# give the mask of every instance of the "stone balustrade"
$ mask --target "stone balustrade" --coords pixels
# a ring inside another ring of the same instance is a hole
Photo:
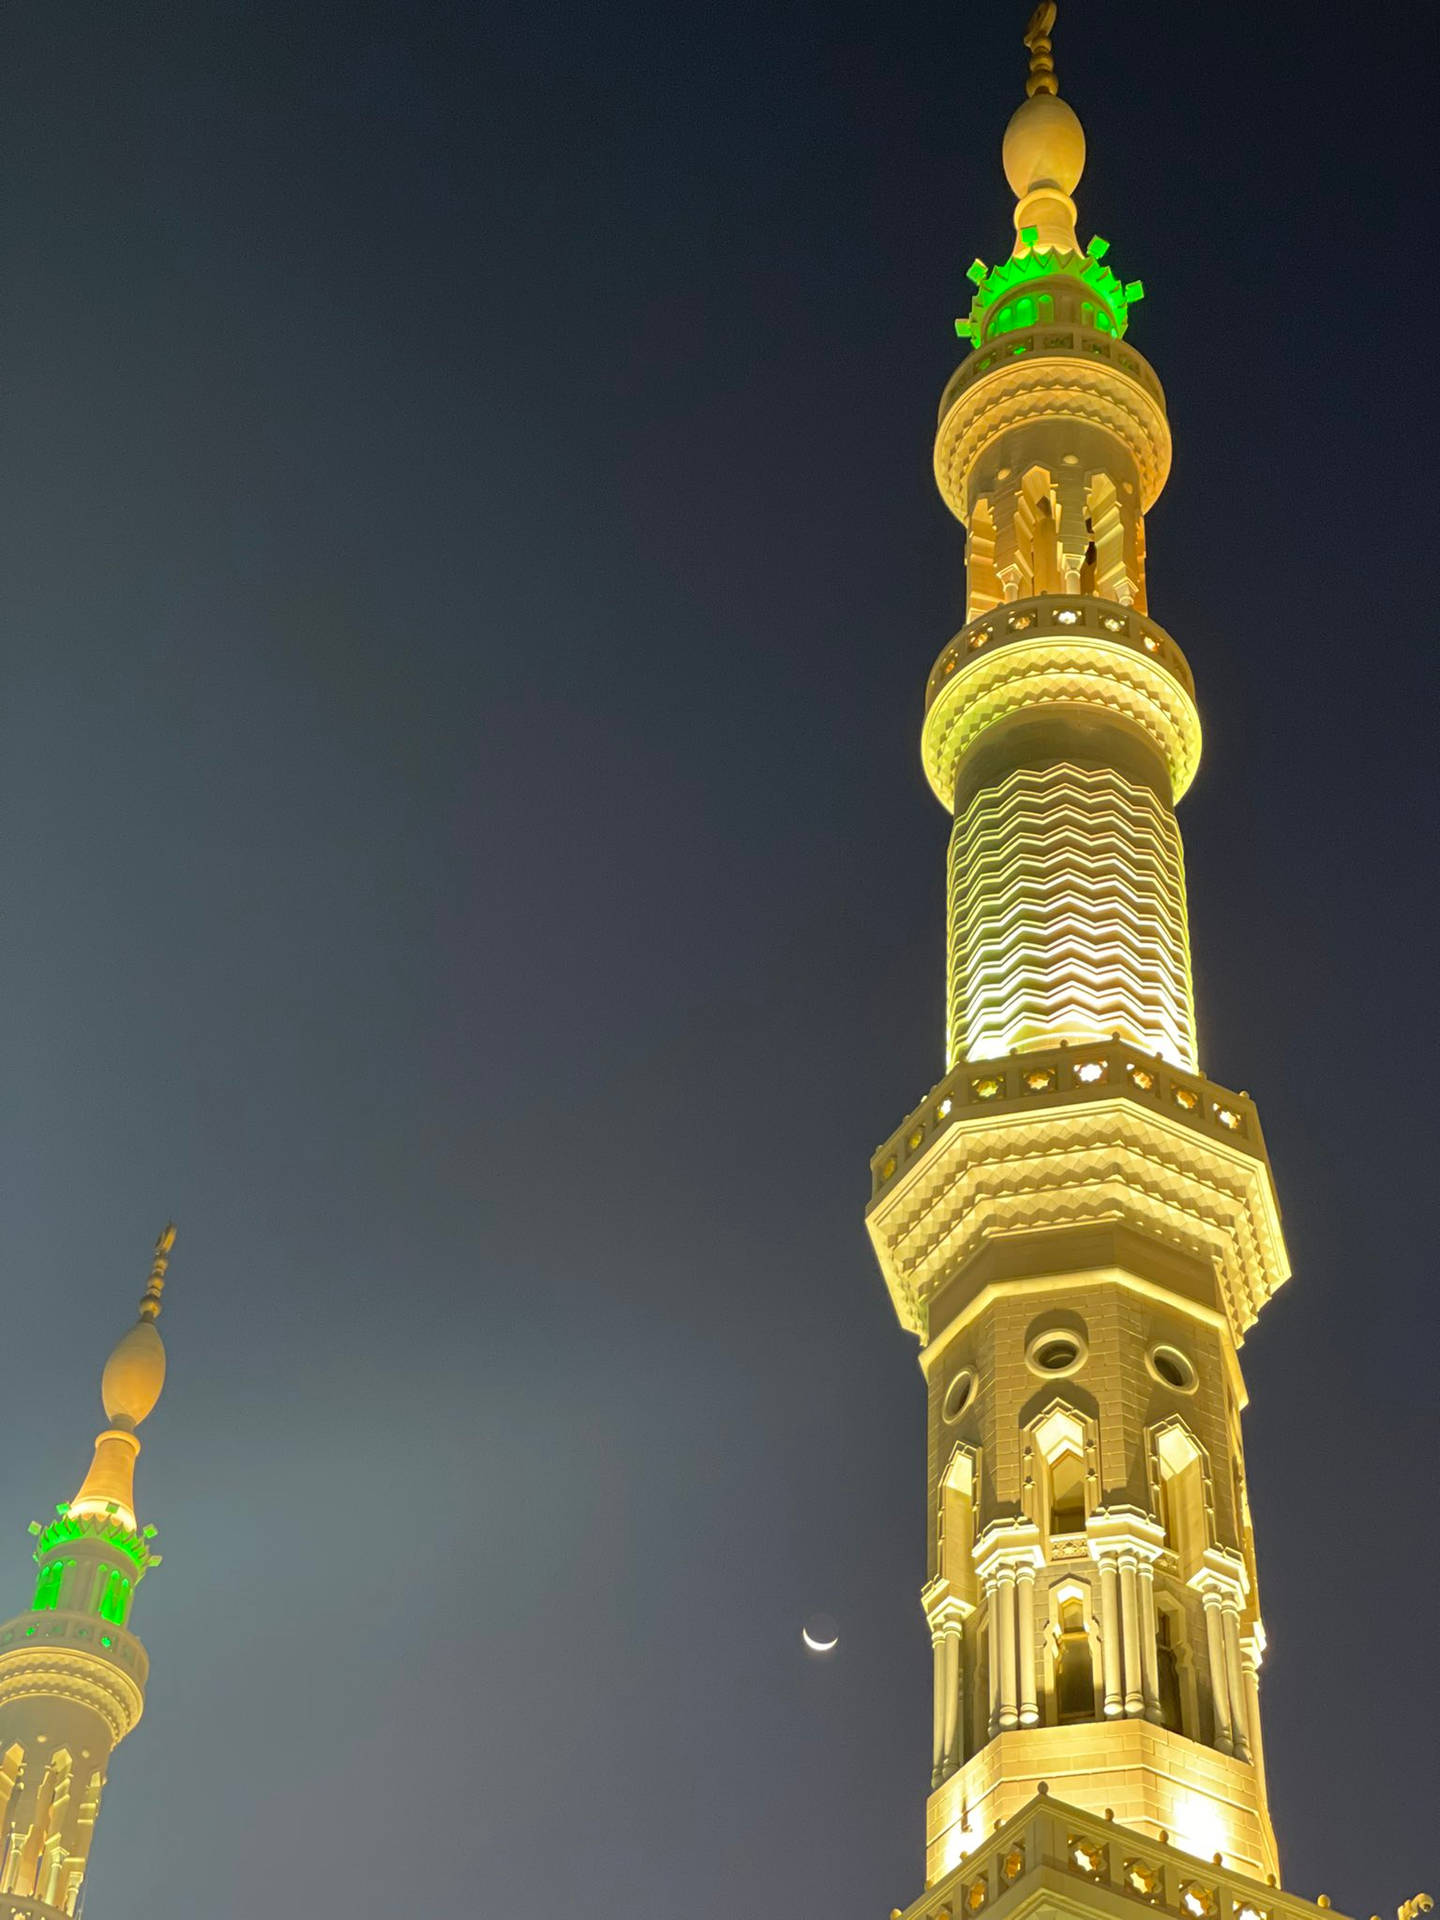
[[[1029,1907],[1048,1890],[1064,1908],[1073,1904],[1078,1881],[1103,1890],[1108,1898],[1103,1911],[1114,1913],[1113,1899],[1178,1920],[1315,1920],[1329,1909],[1225,1867],[1222,1855],[1205,1862],[1162,1837],[1151,1839],[1139,1832],[1072,1807],[1049,1796],[1043,1787],[1022,1811],[977,1843],[958,1865],[906,1911],[893,1910],[890,1920],[966,1920],[994,1909],[994,1920]]]
[[[1233,1092],[1199,1074],[1189,1073],[1114,1038],[1109,1041],[1012,1054],[1001,1060],[963,1062],[954,1068],[876,1151],[871,1161],[872,1196],[876,1196],[923,1157],[942,1134],[962,1122],[1121,1098],[1216,1139],[1228,1141],[1263,1161],[1265,1152],[1258,1115],[1248,1094]]]

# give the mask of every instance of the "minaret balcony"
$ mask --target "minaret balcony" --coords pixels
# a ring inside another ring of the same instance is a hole
[[[1074,359],[1111,366],[1141,386],[1163,409],[1164,395],[1160,380],[1146,358],[1128,344],[1083,326],[1059,323],[999,334],[966,357],[945,387],[937,414],[942,423],[958,399],[984,376],[1022,360]]]
[[[1146,360],[1129,345],[1080,327],[1061,324],[1002,335],[966,358],[943,391],[934,451],[934,472],[943,499],[961,521],[969,524],[968,480],[976,460],[996,438],[1040,423],[1065,420],[1097,428],[1126,449],[1134,463],[1142,509],[1148,511],[1163,489],[1170,470],[1172,443],[1161,384]]]
[[[91,1613],[55,1609],[23,1614],[0,1625],[0,1709],[14,1699],[57,1693],[89,1704],[108,1723],[112,1741],[118,1743],[142,1716],[149,1661],[144,1645],[132,1633]]]
[[[1029,1785],[1027,1802],[997,1826],[972,1814],[968,1828],[955,1828],[946,1837],[951,1843],[925,1895],[898,1916],[898,1920],[964,1920],[983,1912],[997,1920],[1041,1906],[1065,1912],[1160,1914],[1175,1920],[1321,1920],[1330,1910],[1239,1869],[1223,1808],[1196,1800],[1193,1813],[1181,1787],[1174,1792],[1174,1827],[1144,1832],[1119,1817],[1105,1818],[1054,1798],[1041,1780]],[[1114,1790],[1120,1799],[1129,1776],[1120,1775]]]
[[[945,807],[953,807],[960,763],[984,733],[1005,720],[1055,709],[1089,708],[1141,733],[1167,769],[1174,802],[1188,789],[1200,761],[1201,732],[1191,671],[1180,648],[1162,627],[1133,608],[1099,597],[1046,595],[999,605],[968,623],[942,650],[928,678],[921,758],[932,789]]]
[[[24,1614],[0,1626],[0,1661],[13,1650],[61,1645],[101,1656],[126,1671],[142,1689],[148,1677],[148,1654],[139,1639],[128,1631],[89,1612],[49,1610]]]
[[[953,1068],[873,1155],[867,1223],[900,1323],[927,1341],[930,1303],[992,1235],[1118,1220],[1140,1233],[1202,1254],[1213,1266],[1225,1318],[1237,1344],[1290,1269],[1259,1116],[1250,1097],[1113,1038],[1018,1052],[1001,1059],[965,1061]]]

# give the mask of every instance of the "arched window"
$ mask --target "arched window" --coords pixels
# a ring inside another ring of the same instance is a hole
[[[117,1570],[109,1570],[100,1594],[98,1610],[102,1618],[118,1626],[124,1626],[127,1615],[131,1588],[131,1582]]]
[[[1041,294],[1037,299],[1038,319],[1041,324],[1050,324],[1054,318],[1054,301],[1051,295]]]
[[[32,1610],[38,1611],[55,1609],[59,1606],[67,1568],[75,1566],[74,1560],[57,1559],[42,1568],[38,1576]]]
[[[1184,1732],[1176,1621],[1168,1607],[1159,1607],[1156,1617],[1157,1667],[1159,1705],[1161,1724],[1170,1730],[1179,1733]]]
[[[1088,328],[1094,325],[1095,310],[1093,302],[1083,302],[1081,310],[1082,324]]]
[[[1033,1504],[1029,1506],[1030,1517],[1043,1530],[1047,1543],[1059,1535],[1079,1535],[1085,1532],[1092,1488],[1091,1468],[1095,1465],[1093,1423],[1067,1404],[1057,1401],[1032,1425],[1027,1450],[1027,1473],[1033,1487]]]
[[[966,549],[967,585],[967,619],[973,619],[1000,603],[1004,597],[1004,589],[995,568],[996,527],[992,503],[987,497],[982,496],[974,503]]]
[[[1015,323],[1018,328],[1032,327],[1036,321],[1036,307],[1034,299],[1029,296],[1024,296],[1017,301],[1015,309]]]
[[[1085,1472],[1083,1456],[1068,1449],[1050,1464],[1050,1496],[1049,1531],[1051,1535],[1084,1533],[1087,1515],[1085,1489]]]
[[[1058,544],[1058,528],[1052,479],[1047,469],[1036,466],[1023,475],[1015,508],[1016,549],[1020,567],[1020,590],[1022,594],[1044,594],[1058,592],[1061,586]]]
[[[1092,1657],[1083,1601],[1077,1594],[1059,1599],[1057,1610],[1054,1684],[1057,1719],[1061,1724],[1094,1718],[1095,1695]]]
[[[1014,327],[1014,311],[1012,307],[1006,306],[1000,310],[991,328],[992,334],[1007,332]]]
[[[1096,309],[1095,321],[1097,330],[1106,334],[1114,334],[1114,323],[1107,309],[1101,306]]]
[[[959,1598],[974,1600],[974,1506],[976,1458],[972,1448],[957,1446],[942,1477],[939,1495],[937,1564],[939,1572]]]
[[[1176,1423],[1159,1429],[1154,1438],[1154,1462],[1156,1475],[1159,1516],[1165,1535],[1165,1544],[1175,1553],[1181,1578],[1188,1580],[1198,1567],[1209,1540],[1208,1501],[1205,1458],[1198,1443],[1183,1425]]]

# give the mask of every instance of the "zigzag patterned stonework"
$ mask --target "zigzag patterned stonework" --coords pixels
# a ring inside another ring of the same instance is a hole
[[[1193,1069],[1196,1053],[1182,846],[1173,815],[1151,789],[1110,768],[1058,764],[1037,770],[1021,768],[975,794],[956,823],[950,843],[948,902],[949,992],[948,1061],[996,1057],[1015,1049],[1120,1035],[1136,1046]]]

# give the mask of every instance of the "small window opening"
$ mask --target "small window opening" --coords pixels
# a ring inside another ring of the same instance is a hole
[[[1057,1718],[1062,1723],[1091,1719],[1094,1713],[1094,1686],[1092,1660],[1082,1601],[1071,1597],[1060,1603],[1055,1681]]]
[[[1174,1622],[1168,1610],[1162,1609],[1157,1614],[1157,1658],[1159,1705],[1162,1725],[1174,1732],[1183,1733],[1183,1720],[1178,1655],[1174,1639]]]

